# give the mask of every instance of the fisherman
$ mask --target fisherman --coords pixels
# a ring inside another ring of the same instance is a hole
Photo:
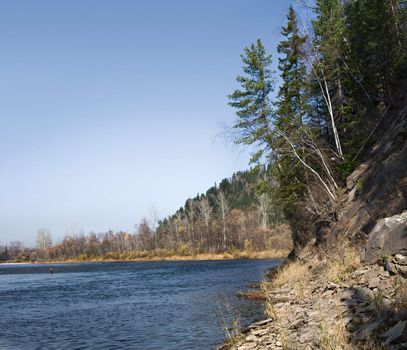
[[[52,266],[50,268],[49,266],[49,271],[52,275],[54,272],[54,270]]]

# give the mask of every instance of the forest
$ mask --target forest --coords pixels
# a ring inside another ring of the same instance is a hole
[[[366,160],[373,144],[380,138],[383,125],[391,122],[387,116],[402,103],[407,70],[406,43],[407,30],[406,26],[407,2],[403,0],[357,0],[353,1],[317,0],[311,4],[302,1],[298,11],[290,6],[277,48],[279,55],[276,59],[269,55],[261,39],[244,48],[242,55],[243,71],[236,79],[240,87],[228,96],[229,105],[236,111],[236,121],[229,131],[237,144],[254,146],[257,150],[251,157],[251,170],[240,172],[212,187],[205,193],[186,200],[185,205],[167,218],[159,219],[154,212],[147,218],[141,221],[134,232],[68,233],[61,242],[53,244],[49,230],[39,229],[37,236],[37,249],[28,249],[20,242],[13,242],[0,250],[0,260],[17,260],[56,259],[78,257],[86,259],[98,256],[119,258],[121,253],[132,252],[138,257],[140,252],[170,252],[187,255],[196,253],[276,249],[290,247],[290,231],[293,247],[302,247],[312,238],[322,239],[326,228],[338,219],[338,202],[348,177],[354,169]],[[278,61],[278,73],[272,71],[273,59]],[[305,11],[312,11],[311,20],[303,19]],[[277,73],[282,83],[276,87]],[[357,187],[361,190],[364,184],[360,182]]]
[[[265,167],[256,167],[250,170],[235,173],[230,179],[223,179],[220,183],[208,189],[206,193],[187,199],[184,206],[167,218],[160,220],[154,208],[150,212],[136,227],[135,232],[115,232],[111,231],[99,233],[91,232],[87,235],[83,232],[68,231],[62,240],[53,244],[50,230],[45,228],[39,229],[36,236],[36,248],[27,248],[21,241],[13,241],[8,246],[0,247],[0,260],[25,261],[79,259],[77,260],[102,259],[122,260],[174,256],[190,256],[202,253],[228,253],[233,255],[238,252],[266,251],[270,250],[288,252],[291,247],[290,232],[282,217],[282,213],[272,208],[270,195],[262,189],[271,182],[269,170]],[[239,257],[245,256],[238,253]]]
[[[341,195],[346,189],[346,180],[353,170],[369,158],[372,146],[381,138],[386,126],[392,122],[391,115],[403,106],[406,72],[406,28],[407,2],[398,0],[359,0],[353,1],[317,0],[310,6],[305,2],[298,12],[291,5],[287,15],[287,21],[281,32],[283,38],[277,46],[279,74],[282,82],[274,94],[276,75],[271,69],[272,56],[268,55],[261,39],[245,48],[242,57],[244,73],[236,78],[241,87],[229,95],[229,103],[236,111],[236,122],[233,129],[236,142],[245,145],[255,145],[258,151],[252,156],[252,163],[270,163],[270,174],[277,185],[269,187],[273,207],[282,211],[291,228],[294,247],[301,248],[312,238],[323,240],[329,226],[338,221]],[[297,14],[312,11],[311,20],[307,21]],[[355,188],[360,193],[363,189],[364,183],[361,179]]]

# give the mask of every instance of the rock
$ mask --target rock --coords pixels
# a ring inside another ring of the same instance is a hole
[[[365,287],[357,288],[356,291],[356,298],[364,302],[372,301],[374,298],[374,294],[371,290],[369,285],[369,288],[363,288]]]
[[[349,192],[348,197],[348,203],[355,201],[357,197],[358,193],[359,192],[357,187],[356,186]]]
[[[359,270],[355,270],[352,274],[352,275],[354,278],[360,276],[364,274],[369,270],[367,269],[357,269]]]
[[[407,256],[405,256],[401,254],[396,254],[393,261],[395,264],[407,266]]]
[[[363,163],[354,171],[347,177],[346,182],[347,189],[350,190],[357,184],[357,182],[369,167],[368,163]]]
[[[253,324],[254,327],[259,327],[269,323],[273,321],[273,320],[274,319],[270,318],[265,320],[259,321]]]
[[[393,342],[397,340],[403,336],[406,328],[406,323],[407,321],[400,321],[381,336],[388,339],[385,341],[385,345],[388,345]]]
[[[357,299],[353,300],[354,299],[346,299],[340,303],[340,305],[349,306],[359,306],[365,303],[363,303],[363,302]]]
[[[375,277],[371,279],[368,284],[368,288],[373,289],[378,287],[380,283],[380,277]]]
[[[267,329],[263,330],[265,329],[256,329],[258,330],[253,330],[252,333],[253,335],[258,336],[262,336],[268,333]]]
[[[379,273],[379,277],[380,276],[382,280],[386,279],[390,277],[390,273],[388,271],[384,270],[384,271]]]
[[[369,263],[373,263],[384,257],[400,253],[407,253],[407,210],[401,214],[379,220],[371,232],[368,241],[364,257],[364,260]]]
[[[343,318],[342,321],[344,325],[345,326],[346,326],[352,321],[354,317],[352,316],[347,316]]]
[[[384,266],[385,270],[392,274],[392,275],[397,274],[396,265],[387,259],[385,259],[384,262]]]
[[[254,336],[256,335],[251,334],[247,336],[246,335],[245,340],[248,342],[257,342],[258,338],[259,337]]]
[[[404,277],[407,277],[407,266],[400,265],[396,265],[396,268],[399,273]]]
[[[381,325],[382,321],[380,320],[374,322],[362,327],[356,332],[355,333],[353,337],[353,341],[356,342],[362,340],[364,340],[370,336],[374,330],[375,330]]]

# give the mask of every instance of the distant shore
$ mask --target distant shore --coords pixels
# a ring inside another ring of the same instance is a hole
[[[60,259],[40,260],[21,262],[15,261],[17,262],[10,261],[4,262],[0,262],[0,265],[21,264],[41,264],[64,263],[75,263],[98,262],[144,262],[173,261],[200,261],[223,260],[254,259],[282,259],[287,257],[289,250],[270,250],[266,251],[254,252],[239,251],[231,253],[226,252],[224,253],[204,253],[192,255],[181,255],[159,256],[152,256],[128,259],[117,259],[101,257],[94,257],[83,259],[84,258],[72,259]]]

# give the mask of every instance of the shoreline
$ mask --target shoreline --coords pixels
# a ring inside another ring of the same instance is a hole
[[[217,350],[308,349],[370,349],[374,350],[385,349],[393,350],[404,349],[407,344],[407,320],[405,311],[407,304],[407,256],[400,254],[393,254],[384,258],[386,263],[380,260],[373,262],[365,261],[363,257],[364,251],[358,247],[341,246],[340,252],[332,253],[332,249],[318,250],[308,246],[301,253],[297,260],[291,261],[279,268],[272,278],[263,283],[266,305],[263,319],[225,339]]]
[[[262,252],[247,252],[236,254],[223,253],[211,254],[184,255],[175,255],[163,257],[139,258],[129,259],[116,259],[100,258],[78,259],[50,260],[22,262],[0,262],[0,266],[5,265],[18,265],[41,264],[54,264],[77,263],[97,263],[142,262],[161,262],[166,261],[171,262],[184,261],[188,262],[195,261],[212,261],[235,260],[246,260],[248,259],[253,260],[276,259],[286,259],[289,252],[283,251],[264,251]]]

